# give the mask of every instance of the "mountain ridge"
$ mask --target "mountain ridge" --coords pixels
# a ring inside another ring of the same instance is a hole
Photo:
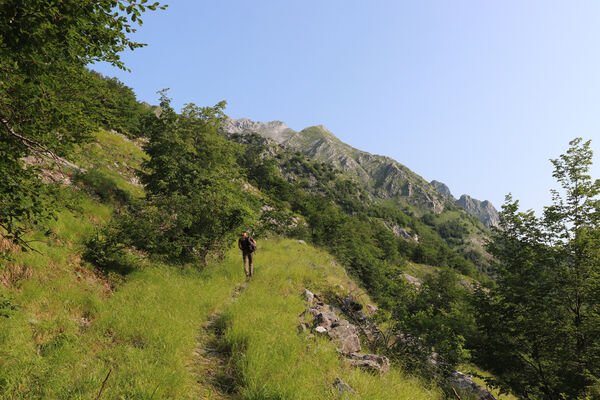
[[[229,118],[223,125],[224,132],[231,134],[236,133],[241,134],[254,132],[282,146],[302,153],[318,161],[331,163],[336,167],[355,178],[366,187],[368,191],[376,197],[383,199],[398,199],[402,202],[418,209],[438,214],[443,211],[446,199],[440,194],[424,179],[399,162],[387,156],[375,155],[355,148],[343,142],[322,125],[308,127],[298,132],[288,127],[282,121],[274,121],[266,123],[252,121],[245,118],[241,119],[235,119]]]
[[[323,125],[316,125],[297,131],[290,128],[282,121],[259,122],[244,118],[237,119],[229,118],[223,124],[223,131],[228,134],[243,134],[253,132],[279,145],[301,153],[318,161],[330,163],[359,181],[369,193],[378,198],[386,200],[394,200],[422,213],[432,212],[439,215],[448,204],[456,204],[478,219],[486,226],[497,226],[499,219],[495,207],[487,200],[482,202],[467,195],[463,201],[455,199],[447,185],[438,181],[429,182],[406,166],[390,157],[371,153],[357,149],[343,142]]]

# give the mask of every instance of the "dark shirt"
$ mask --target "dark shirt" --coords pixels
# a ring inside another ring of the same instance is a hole
[[[243,235],[238,241],[238,247],[245,253],[250,253],[254,251],[250,246],[250,236],[244,237]]]

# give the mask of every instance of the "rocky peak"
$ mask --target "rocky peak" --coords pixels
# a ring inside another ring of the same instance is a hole
[[[436,180],[432,180],[430,183],[435,189],[449,199],[453,201],[455,201],[455,199],[450,190],[448,186],[442,182]]]
[[[289,131],[294,132],[293,130],[288,127],[285,123],[281,121],[259,122],[244,118],[237,119],[227,118],[222,127],[225,132],[232,133],[257,132],[263,136],[275,141],[275,142],[280,143],[280,137]]]
[[[498,226],[500,221],[498,213],[492,203],[486,200],[482,202],[469,196],[470,195],[463,194],[456,202],[456,204],[462,207],[470,214],[480,219],[483,224],[487,226]]]
[[[224,131],[228,133],[245,133],[254,132],[280,145],[293,151],[298,151],[318,161],[329,163],[355,179],[370,193],[376,197],[384,199],[392,199],[402,203],[409,204],[427,212],[441,213],[447,199],[432,187],[428,182],[405,166],[388,157],[372,154],[356,149],[341,141],[325,127],[321,125],[309,127],[297,132],[289,128],[283,122],[277,121],[265,123],[243,119],[228,119],[223,126]]]

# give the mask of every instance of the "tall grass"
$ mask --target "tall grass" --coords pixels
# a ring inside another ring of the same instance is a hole
[[[81,191],[64,188],[56,219],[47,229],[31,232],[29,238],[42,253],[18,253],[0,265],[0,399],[94,399],[106,378],[102,399],[184,399],[195,393],[211,393],[198,389],[198,383],[189,367],[202,326],[215,309],[224,309],[220,321],[223,329],[222,344],[229,352],[229,363],[234,372],[236,388],[241,399],[326,399],[340,396],[331,385],[338,376],[348,383],[365,399],[433,399],[441,397],[439,391],[427,388],[421,381],[394,370],[384,378],[349,368],[340,358],[330,341],[297,332],[298,315],[306,306],[299,295],[304,287],[320,292],[335,291],[342,293],[351,291],[365,302],[370,300],[326,253],[292,240],[271,240],[261,243],[255,259],[256,275],[234,303],[230,303],[231,294],[244,277],[237,249],[230,252],[224,261],[198,269],[151,263],[140,258],[140,266],[116,284],[80,260],[81,245],[93,232],[96,226],[106,223],[112,214],[112,207],[93,199]],[[98,142],[87,145],[80,155],[79,164],[99,170],[98,179],[82,183],[99,182],[94,188],[115,187],[134,196],[141,195],[140,188],[130,182],[144,155],[135,144],[109,132],[102,131],[97,134]]]
[[[341,267],[335,264],[330,256],[309,246],[289,240],[265,241],[256,256],[256,274],[240,298],[228,308],[223,315],[225,330],[223,341],[232,354],[230,362],[236,374],[237,389],[241,399],[324,399],[337,398],[339,394],[332,384],[337,376],[347,382],[365,399],[433,399],[441,397],[438,391],[428,388],[418,379],[407,376],[395,369],[387,376],[381,377],[348,367],[340,358],[333,346],[327,339],[298,333],[298,315],[307,307],[300,295],[304,287],[321,291],[333,287],[343,291],[355,287]]]
[[[89,399],[96,396],[105,377],[111,371],[103,396],[107,398],[139,399],[144,398],[183,399],[196,383],[186,366],[194,348],[201,323],[208,318],[212,310],[229,298],[234,288],[243,275],[239,265],[231,260],[226,262],[209,266],[201,273],[195,270],[182,270],[172,266],[158,265],[148,266],[131,274],[123,285],[107,299],[98,285],[75,284],[77,278],[69,274],[43,275],[42,279],[32,278],[10,297],[14,303],[22,305],[19,311],[4,321],[0,333],[0,398]]]

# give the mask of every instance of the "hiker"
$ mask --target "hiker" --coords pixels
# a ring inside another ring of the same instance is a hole
[[[242,250],[243,255],[244,271],[247,278],[253,277],[253,254],[256,249],[256,242],[247,232],[243,232],[242,235],[238,241],[238,246],[240,250]],[[246,266],[248,263],[248,269]]]

